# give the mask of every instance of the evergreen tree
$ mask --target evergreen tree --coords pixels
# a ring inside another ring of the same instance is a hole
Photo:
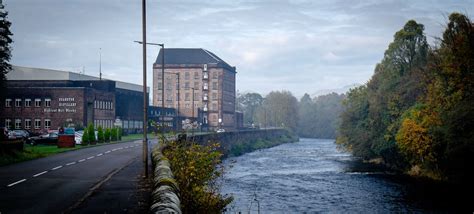
[[[11,58],[11,49],[10,45],[13,41],[11,37],[13,35],[10,30],[11,22],[7,20],[8,12],[6,11],[2,0],[0,0],[0,97],[5,96],[6,82],[6,74],[11,70],[11,66],[9,62]]]

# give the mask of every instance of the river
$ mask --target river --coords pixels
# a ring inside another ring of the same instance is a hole
[[[406,179],[399,179],[399,176],[379,170],[369,169],[348,153],[337,150],[334,140],[320,139],[300,139],[300,142],[280,145],[272,148],[260,150],[237,157],[227,159],[224,163],[228,169],[225,175],[221,192],[225,194],[233,194],[234,202],[228,206],[228,213],[257,213],[259,208],[262,213],[308,213],[319,212],[342,213],[364,213],[411,212],[454,211],[443,207],[439,208],[432,204],[433,200],[424,200],[425,196],[417,190],[413,194],[413,187],[418,185],[407,184]]]

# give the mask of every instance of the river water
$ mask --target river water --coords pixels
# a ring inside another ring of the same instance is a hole
[[[234,202],[228,206],[228,213],[257,213],[259,208],[261,213],[308,213],[319,212],[342,213],[363,213],[412,212],[439,211],[428,202],[412,197],[412,191],[405,181],[398,179],[396,175],[387,174],[381,170],[368,169],[348,153],[337,150],[333,140],[317,139],[300,139],[300,142],[280,145],[272,148],[260,150],[237,157],[227,159],[224,163],[228,169],[225,175],[222,190],[222,194],[233,194]]]

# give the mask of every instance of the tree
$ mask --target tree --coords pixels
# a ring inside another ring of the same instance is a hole
[[[89,141],[91,144],[95,144],[96,140],[94,125],[91,123],[90,122],[87,128],[88,137]]]
[[[3,6],[3,1],[0,0],[0,97],[5,96],[6,86],[6,74],[11,70],[11,66],[9,62],[11,58],[11,49],[10,45],[13,41],[11,37],[13,35],[10,30],[11,22],[7,20],[8,13],[5,9],[4,4]]]
[[[105,142],[110,142],[111,136],[111,132],[110,128],[106,128],[105,132],[104,133],[104,138]]]
[[[266,127],[270,126],[273,127],[284,127],[288,128],[293,131],[296,131],[297,126],[298,114],[298,102],[296,98],[288,91],[271,91],[265,98],[262,105],[258,111],[258,121]]]
[[[99,126],[98,128],[97,135],[98,141],[99,143],[103,143],[104,141],[104,132],[102,126]]]
[[[251,124],[255,123],[257,110],[262,104],[263,100],[263,98],[260,94],[256,93],[247,93],[245,94],[238,94],[237,99],[237,110],[242,111],[244,115],[244,124]]]

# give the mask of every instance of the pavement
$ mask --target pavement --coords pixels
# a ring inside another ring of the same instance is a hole
[[[140,140],[126,143],[111,144],[71,151],[44,158],[6,166],[0,168],[0,213],[126,213],[136,213],[147,212],[149,202],[150,186],[148,181],[143,178],[142,144]]]

